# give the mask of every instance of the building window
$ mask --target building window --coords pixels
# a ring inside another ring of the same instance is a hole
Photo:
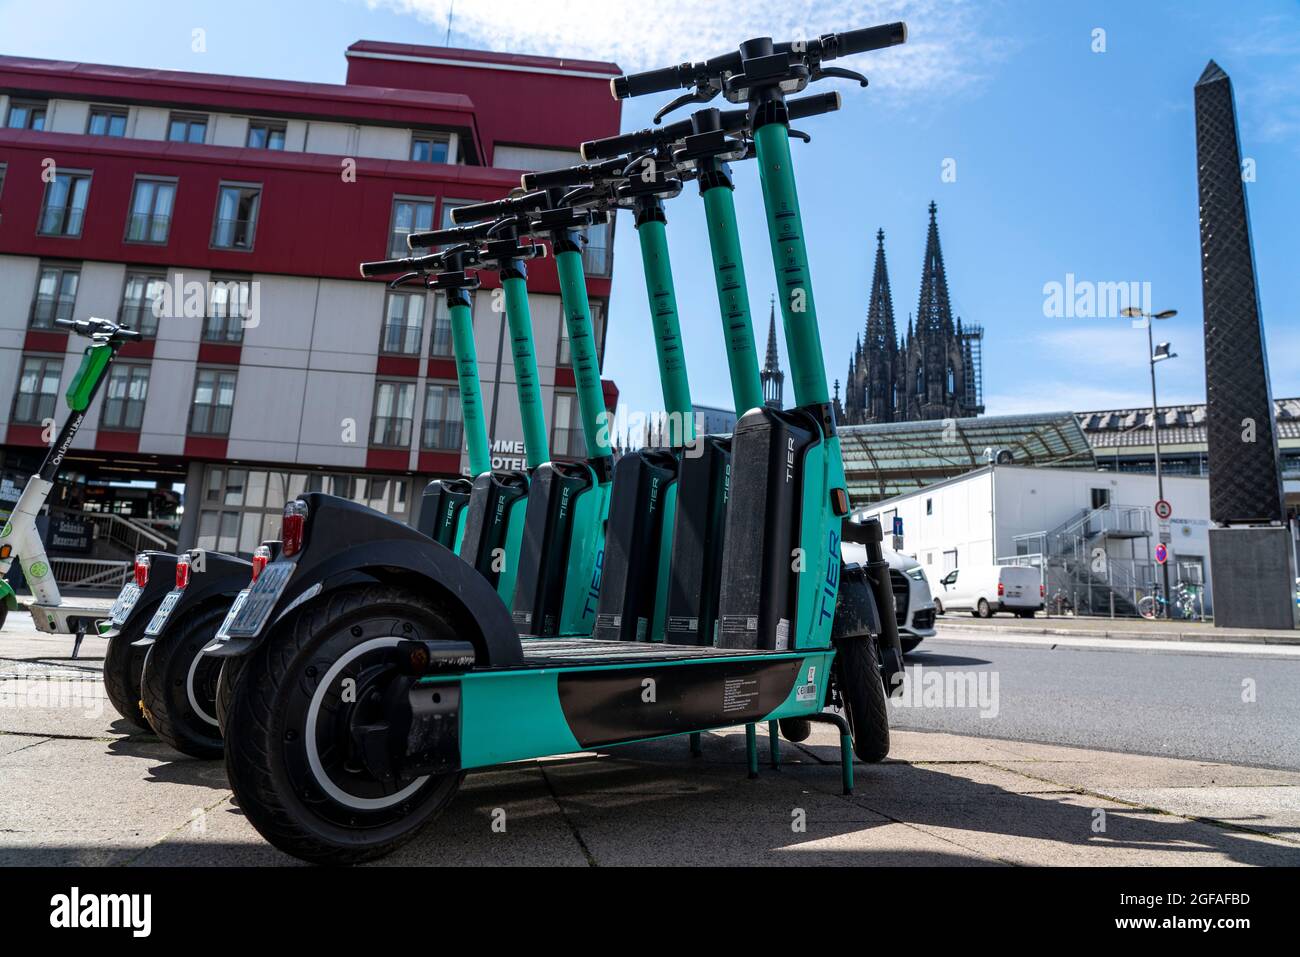
[[[421,448],[431,450],[460,451],[463,439],[463,423],[459,389],[455,386],[432,382],[427,385],[421,439]]]
[[[251,281],[232,277],[219,277],[215,275],[210,278],[209,302],[202,335],[204,341],[220,343],[238,343],[242,341],[244,321],[251,317]]]
[[[448,199],[444,198],[442,201],[440,225],[439,229],[448,229],[457,225],[452,219],[452,211],[457,208],[472,205],[480,201],[455,199]]]
[[[422,341],[424,312],[427,298],[424,293],[388,292],[382,329],[380,348],[381,353],[403,355],[419,355]]]
[[[583,247],[582,253],[584,270],[587,275],[603,277],[610,275],[611,259],[609,245],[610,231],[611,227],[609,223],[591,226],[587,230],[587,242]]]
[[[434,227],[434,200],[405,199],[399,198],[394,200],[394,206],[389,247],[389,255],[395,258],[405,257],[411,254],[405,240],[413,232],[431,231]]]
[[[247,148],[253,148],[275,150],[281,150],[285,149],[286,124],[281,122],[262,120],[250,120],[246,144]]]
[[[54,417],[63,365],[63,359],[32,356],[28,356],[23,359],[14,405],[12,421],[18,424],[40,425]]]
[[[47,103],[43,101],[13,99],[10,103],[6,124],[7,128],[39,131],[44,130],[47,111]]]
[[[138,178],[135,182],[127,231],[126,241],[163,244],[167,242],[175,198],[176,181]]]
[[[410,152],[410,159],[417,162],[440,163],[447,163],[450,152],[450,135],[443,133],[413,133]]]
[[[602,339],[605,305],[603,301],[597,300],[589,302],[593,337],[593,344],[597,350],[597,357],[599,362],[599,350]],[[572,365],[572,358],[567,319],[562,313],[561,317],[559,338],[557,352],[557,365],[568,367]]]
[[[947,550],[943,552],[943,569],[945,574],[957,570],[958,566],[958,554],[956,549],[951,550]]]
[[[140,431],[149,382],[149,365],[117,363],[111,367],[106,387],[106,395],[100,425],[101,429],[126,431]]]
[[[74,237],[80,236],[91,183],[91,174],[87,172],[60,171],[56,173],[53,181],[47,183],[38,228],[39,235]]]
[[[552,455],[579,458],[586,457],[585,440],[581,421],[580,408],[575,394],[558,392],[555,396],[553,421],[554,425],[551,447]]]
[[[118,137],[125,137],[128,114],[124,109],[108,107],[91,107],[86,130],[87,135]]]
[[[224,369],[198,368],[196,372],[189,433],[197,435],[225,436],[229,434],[237,374],[235,370]]]
[[[36,329],[53,328],[55,319],[72,319],[79,279],[79,267],[44,265],[40,271],[33,304],[30,326]]]
[[[376,388],[370,445],[393,448],[408,448],[411,442],[414,408],[415,382],[378,382]]]
[[[249,251],[253,246],[261,189],[260,185],[223,184],[219,188],[217,208],[213,231],[212,244],[213,248]]]
[[[926,498],[926,516],[933,516],[933,500],[930,498]]]
[[[205,142],[208,120],[206,115],[172,113],[170,117],[167,139],[172,142],[182,142],[196,144],[201,144]]]
[[[449,307],[445,295],[434,295],[433,324],[430,340],[430,356],[449,358],[454,357],[454,345]],[[474,309],[474,292],[469,292],[471,317]]]
[[[134,272],[127,272],[118,322],[126,327],[140,332],[147,337],[153,337],[157,334],[158,318],[156,303],[165,295],[166,276],[162,274]]]

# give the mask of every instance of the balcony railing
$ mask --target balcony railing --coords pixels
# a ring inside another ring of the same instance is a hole
[[[84,209],[80,208],[61,206],[43,208],[39,217],[38,228],[39,234],[50,236],[80,236],[84,215]]]
[[[170,224],[170,217],[166,216],[147,214],[136,214],[129,217],[127,236],[127,241],[136,242],[161,244],[167,242]]]
[[[75,302],[75,297],[42,296],[38,295],[33,304],[32,316],[30,324],[32,328],[52,328],[54,324],[53,319],[72,319]]]
[[[256,222],[255,218],[247,219],[219,219],[216,223],[212,245],[216,248],[244,250],[248,250],[252,248]]]

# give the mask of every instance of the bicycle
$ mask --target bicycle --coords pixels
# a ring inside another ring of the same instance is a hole
[[[1181,583],[1174,588],[1172,601],[1159,593],[1143,596],[1137,603],[1138,612],[1144,618],[1150,620],[1175,617],[1188,620],[1199,620],[1202,616],[1197,610],[1200,593],[1200,586]]]

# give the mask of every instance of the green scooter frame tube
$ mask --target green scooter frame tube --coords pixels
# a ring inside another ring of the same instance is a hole
[[[731,187],[720,183],[704,190],[702,197],[704,204],[720,310],[724,322],[725,342],[735,409],[738,416],[763,404],[763,396],[744,269],[738,234],[734,199]]]
[[[589,458],[606,458],[612,455],[609,427],[605,426],[606,412],[592,324],[584,270],[581,254],[575,250],[556,251],[555,256],[570,347],[570,355]]]
[[[680,323],[664,224],[661,218],[638,218],[637,227],[643,262],[645,280],[655,338],[665,411],[681,423],[681,435],[672,437],[683,445],[693,442],[695,435],[694,411],[691,400],[680,330]]]
[[[522,275],[508,275],[503,272],[502,277],[507,322],[511,333],[512,349],[527,465],[531,470],[551,459],[535,354],[526,280]]]
[[[467,297],[461,293],[448,295],[448,304],[465,436],[468,453],[470,474],[476,476],[491,469],[491,460],[479,377],[471,308]]]
[[[776,271],[796,404],[800,406],[822,406],[830,401],[825,371],[796,186],[791,166],[788,128],[784,123],[772,122],[758,128],[754,135],[774,263]]]
[[[840,441],[829,413],[829,397],[790,151],[788,129],[783,122],[770,122],[758,128],[754,134],[777,281],[782,287],[781,303],[797,406],[818,410],[825,438],[805,454],[799,543],[805,555],[816,556],[807,573],[799,576],[794,648],[829,647],[839,581],[842,516],[834,512],[832,490],[846,488]]]

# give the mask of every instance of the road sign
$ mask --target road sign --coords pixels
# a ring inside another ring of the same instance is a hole
[[[1158,564],[1163,565],[1168,561],[1168,546],[1164,543],[1156,544],[1155,553],[1155,560]]]
[[[892,534],[899,536],[903,535],[903,520],[900,516],[896,515],[893,517],[892,528]]]
[[[892,540],[891,549],[896,552],[901,552],[904,546],[903,536],[899,535],[893,535]]]
[[[1154,504],[1154,510],[1157,517],[1162,521],[1166,521],[1172,516],[1172,506],[1167,500],[1161,499]]]

